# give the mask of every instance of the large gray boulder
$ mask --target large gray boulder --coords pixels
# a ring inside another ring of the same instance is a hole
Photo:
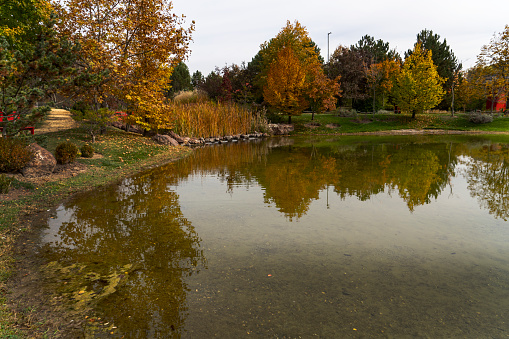
[[[292,131],[294,130],[294,126],[289,124],[269,124],[268,126],[270,130],[273,135],[287,135]]]
[[[168,134],[175,140],[180,144],[185,143],[185,142],[184,138],[172,131],[171,130]]]
[[[152,139],[155,141],[160,144],[167,145],[178,146],[179,144],[176,140],[169,136],[167,135],[157,134],[152,137]]]
[[[52,174],[54,170],[57,163],[55,158],[52,153],[35,143],[31,143],[28,147],[34,154],[33,158],[21,171],[22,174],[27,177],[37,177]]]

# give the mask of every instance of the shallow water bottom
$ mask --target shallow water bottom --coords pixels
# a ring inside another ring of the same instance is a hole
[[[83,262],[91,277],[116,277],[115,291],[107,295],[97,287],[102,278],[78,287],[85,293],[106,295],[93,306],[104,321],[115,326],[112,336],[134,338],[244,338],[342,338],[346,337],[431,338],[501,338],[509,335],[509,228],[504,216],[507,197],[495,190],[498,205],[488,200],[492,195],[476,195],[472,187],[489,187],[481,176],[472,179],[487,163],[480,156],[479,142],[473,146],[480,164],[467,160],[469,148],[450,143],[347,145],[342,148],[282,147],[240,144],[227,147],[198,150],[188,159],[127,179],[120,185],[78,197],[58,209],[54,219],[49,220],[43,248],[46,258],[67,265]],[[492,147],[505,155],[509,148]],[[489,160],[493,158],[492,148],[488,148]],[[495,173],[491,166],[483,174]]]

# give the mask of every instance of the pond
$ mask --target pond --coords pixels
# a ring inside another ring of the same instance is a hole
[[[277,138],[201,148],[188,158],[127,178],[117,185],[80,195],[57,207],[46,223],[40,252],[62,288],[61,292],[79,306],[93,307],[112,336],[135,338],[206,338],[210,337],[233,338],[250,336],[259,338],[360,337],[504,337],[509,333],[509,138],[503,136],[396,136],[382,137]]]

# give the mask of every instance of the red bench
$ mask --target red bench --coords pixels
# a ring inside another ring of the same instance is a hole
[[[0,122],[4,122],[14,121],[15,117],[15,115],[13,114],[9,114],[11,115],[4,116],[2,112],[0,112]],[[22,130],[29,130],[33,136],[35,132],[35,128],[31,126],[28,126],[21,129]],[[0,127],[0,132],[4,131],[3,130],[3,128],[1,125]],[[19,117],[18,118],[19,120]]]
[[[124,118],[128,116],[129,115],[125,112],[121,111],[117,111],[116,113],[115,111],[115,115],[118,119],[118,121],[122,121]]]

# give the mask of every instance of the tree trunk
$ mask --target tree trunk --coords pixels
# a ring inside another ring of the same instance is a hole
[[[291,114],[289,114],[288,117],[288,124],[291,124]]]
[[[454,89],[454,83],[453,81],[452,92],[452,99],[451,108],[452,116],[453,118],[455,113],[454,108],[454,101],[455,97],[453,96],[455,96]]]
[[[376,111],[375,113],[376,109],[376,91],[374,87],[373,92],[373,116],[374,118]]]

